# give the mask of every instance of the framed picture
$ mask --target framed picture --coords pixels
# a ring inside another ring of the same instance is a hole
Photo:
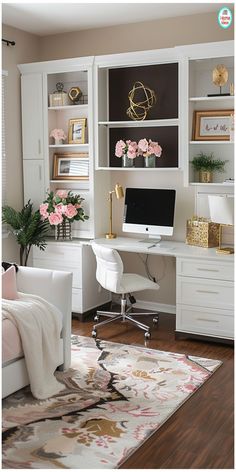
[[[194,111],[193,128],[193,140],[206,141],[217,140],[226,141],[230,139],[230,129],[231,115],[235,112],[232,110],[215,110],[207,111]]]
[[[69,129],[68,140],[69,144],[84,144],[85,142],[85,132],[86,122],[86,118],[79,118],[77,119],[70,119],[69,122]]]
[[[89,176],[89,158],[87,153],[62,153],[60,154],[54,154],[53,173],[53,180],[88,180]]]

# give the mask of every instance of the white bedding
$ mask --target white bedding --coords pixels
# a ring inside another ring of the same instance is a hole
[[[20,334],[32,393],[36,398],[41,399],[48,398],[62,390],[65,387],[55,379],[54,373],[57,367],[60,363],[60,336],[62,328],[62,316],[59,310],[45,300],[38,296],[19,293],[20,300],[2,300],[2,308],[3,318],[10,320],[17,326]]]

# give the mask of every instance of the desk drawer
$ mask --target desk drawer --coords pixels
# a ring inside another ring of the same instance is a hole
[[[56,270],[70,272],[73,274],[72,282],[72,286],[78,288],[82,288],[82,278],[81,269],[79,268],[75,268],[70,265],[66,265],[66,261],[59,261],[43,259],[39,259],[33,258],[33,263],[34,267],[43,268],[52,270]]]
[[[47,245],[45,251],[41,251],[39,248],[35,247],[33,249],[33,258],[51,260],[55,260],[58,262],[60,261],[62,266],[68,262],[72,263],[75,265],[81,265],[82,257],[82,250],[81,246],[70,245],[55,242]]]
[[[234,286],[233,282],[227,282],[223,281],[202,279],[195,278],[177,277],[177,303],[197,306],[227,309],[232,309],[234,301]]]
[[[177,265],[176,269],[178,275],[187,276],[197,277],[211,279],[227,280],[232,281],[234,280],[234,267],[233,263],[225,263],[219,260],[219,262],[213,261],[206,261],[202,259],[201,260],[182,258],[177,258]]]
[[[189,333],[202,334],[202,335],[224,337],[228,338],[233,339],[234,335],[234,318],[233,311],[208,309],[204,309],[199,307],[177,305],[176,330]]]

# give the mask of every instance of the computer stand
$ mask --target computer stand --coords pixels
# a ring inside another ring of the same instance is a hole
[[[161,240],[161,236],[151,237],[151,236],[147,238],[139,241],[139,242],[143,243],[158,244]]]

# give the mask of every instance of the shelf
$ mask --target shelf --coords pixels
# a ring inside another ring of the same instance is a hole
[[[207,183],[195,182],[191,182],[190,185],[193,186],[204,186],[202,187],[207,186],[228,186],[233,188],[234,187],[234,183],[221,182]]]
[[[87,178],[85,179],[72,179],[74,180],[70,179],[52,179],[51,178],[50,183],[65,183],[69,184],[76,183],[76,184],[81,183],[88,183],[89,181],[89,179]],[[82,189],[85,190],[87,189]]]
[[[223,101],[232,102],[233,105],[234,103],[234,96],[221,96],[213,97],[202,96],[198,97],[190,97],[189,100],[190,101],[196,102],[203,101],[209,102],[214,101],[221,102]]]
[[[181,171],[182,169],[178,167],[166,168],[162,168],[154,167],[156,168],[134,167],[97,167],[96,170],[100,170],[117,171],[129,171],[127,172],[142,171],[148,172],[159,171]]]
[[[67,110],[72,109],[70,108],[77,109],[86,109],[88,108],[88,104],[80,104],[78,105],[72,105],[62,106],[48,107],[48,110],[60,111]]]
[[[189,144],[202,144],[200,145],[209,144],[219,144],[217,145],[222,144],[233,144],[234,146],[234,142],[232,141],[216,140],[217,141],[211,140],[213,141],[206,141],[203,140],[199,141],[190,141]]]
[[[82,144],[69,144],[53,145],[49,145],[49,148],[61,148],[59,149],[64,148],[85,148],[87,149],[89,147],[89,143],[86,143]]]
[[[153,120],[133,121],[102,121],[98,122],[98,125],[113,128],[134,127],[149,127],[174,126],[178,126],[180,120],[176,119],[166,119],[164,120]]]

